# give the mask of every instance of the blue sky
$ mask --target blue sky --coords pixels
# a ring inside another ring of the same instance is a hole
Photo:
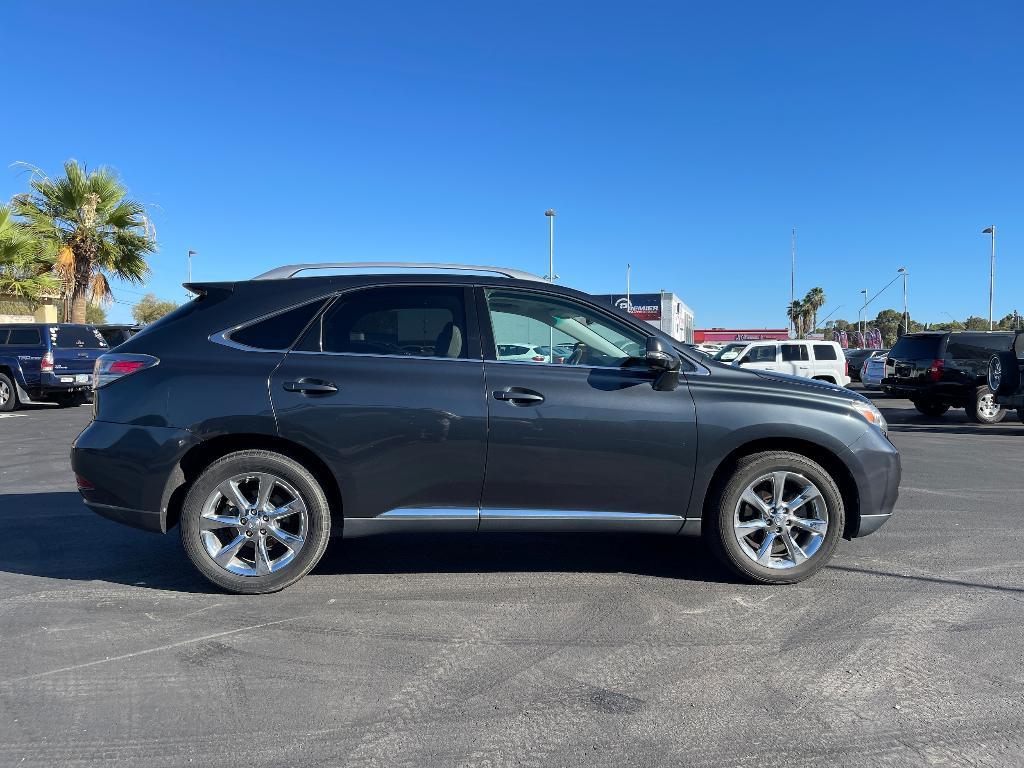
[[[0,62],[7,86],[0,121],[0,199],[26,188],[21,160],[55,173],[67,157],[117,169],[135,197],[150,207],[160,245],[147,286],[117,292],[121,301],[134,301],[146,290],[181,300],[187,249],[196,249],[195,280],[247,278],[278,264],[311,260],[444,260],[504,264],[543,273],[547,270],[547,207],[556,207],[556,270],[564,283],[596,293],[624,290],[626,262],[633,263],[633,291],[674,290],[696,310],[697,326],[784,326],[789,292],[790,228],[798,227],[798,294],[820,284],[837,316],[855,317],[861,288],[878,289],[904,264],[910,269],[910,313],[923,321],[988,313],[988,224],[998,225],[996,316],[1024,307],[1022,187],[1024,183],[1024,7],[1019,3],[870,2],[850,3],[522,2],[518,3],[102,2],[7,0]],[[897,283],[871,310],[901,303]],[[110,317],[126,320],[129,306],[117,304]]]

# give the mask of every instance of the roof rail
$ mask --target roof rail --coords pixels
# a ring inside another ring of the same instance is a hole
[[[281,266],[259,275],[252,279],[259,280],[286,279],[295,277],[299,272],[314,270],[339,269],[359,269],[363,270],[379,268],[402,269],[451,270],[492,273],[515,279],[534,281],[544,281],[543,277],[521,270],[491,266],[444,263],[398,262],[337,262],[335,263],[306,263]]]

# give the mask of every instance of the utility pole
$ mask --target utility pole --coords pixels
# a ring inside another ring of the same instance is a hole
[[[990,275],[989,300],[989,321],[990,331],[994,329],[993,313],[994,285],[995,251],[996,227],[997,226],[993,225],[982,230],[982,233],[990,234],[991,238]]]
[[[192,282],[192,269],[191,264],[193,256],[197,255],[196,251],[190,249],[187,253],[187,263],[188,267],[187,272],[187,282],[190,283]],[[191,293],[188,292],[185,294],[191,298]]]
[[[795,301],[795,280],[796,258],[796,228],[793,226],[791,233],[791,294],[789,307],[791,307]],[[795,320],[791,320],[791,328],[795,331]]]
[[[909,333],[909,319],[908,306],[907,283],[907,279],[909,274],[905,267],[900,267],[898,273],[903,275],[903,320],[904,334]]]
[[[627,262],[626,279],[626,295],[627,313],[631,308],[630,282],[631,270],[631,264]]]

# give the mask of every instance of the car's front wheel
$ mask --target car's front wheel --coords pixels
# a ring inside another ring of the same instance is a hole
[[[289,457],[265,450],[246,450],[230,454],[214,462],[197,478],[185,498],[181,518],[181,537],[186,553],[203,576],[220,587],[236,593],[257,594],[278,591],[296,582],[314,567],[325,551],[330,535],[330,508],[324,492],[314,476],[303,466]]]
[[[802,581],[817,572],[830,560],[844,527],[844,505],[838,485],[821,465],[802,455],[783,451],[772,451],[751,455],[740,459],[731,475],[712,500],[703,532],[712,548],[726,564],[745,579],[758,583],[784,584]]]

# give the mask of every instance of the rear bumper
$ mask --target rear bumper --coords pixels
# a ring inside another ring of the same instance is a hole
[[[167,531],[167,507],[170,495],[181,479],[180,459],[197,441],[187,430],[92,421],[76,439],[71,450],[72,470],[91,487],[79,488],[87,506],[100,515],[131,526],[162,533]]]
[[[901,478],[901,464],[899,452],[879,430],[871,428],[864,435],[849,446],[841,457],[852,475],[858,491],[860,516],[856,524],[848,528],[848,534],[852,537],[860,537],[870,534],[882,526],[891,516],[898,497]]]
[[[995,399],[997,403],[1011,409],[1017,409],[1024,408],[1024,394],[1016,394],[1012,395],[997,395]]]

